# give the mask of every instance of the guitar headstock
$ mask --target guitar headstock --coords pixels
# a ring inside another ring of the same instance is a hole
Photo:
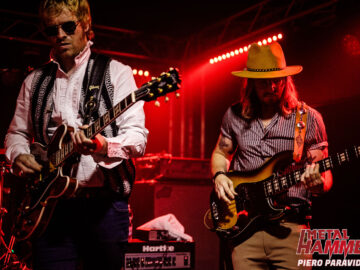
[[[141,95],[140,99],[147,101],[151,101],[155,100],[159,97],[164,96],[171,92],[177,91],[180,87],[181,81],[178,71],[178,69],[174,68],[170,68],[167,72],[163,72],[159,77],[155,78],[141,86],[138,91],[142,90],[140,95]]]

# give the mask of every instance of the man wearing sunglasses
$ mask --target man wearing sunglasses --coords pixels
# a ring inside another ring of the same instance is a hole
[[[124,252],[128,238],[129,217],[127,200],[130,195],[133,180],[125,169],[131,169],[130,159],[142,155],[145,150],[148,132],[144,125],[143,101],[137,102],[93,139],[87,138],[84,133],[86,126],[84,119],[89,118],[84,109],[90,90],[90,101],[93,88],[86,86],[97,63],[91,51],[93,32],[91,28],[91,18],[88,0],[42,0],[39,10],[43,31],[51,45],[51,62],[33,71],[25,80],[19,93],[15,114],[9,128],[5,143],[7,157],[12,164],[13,174],[23,177],[39,174],[43,167],[31,154],[29,144],[33,139],[48,145],[57,127],[64,124],[73,128],[69,135],[76,151],[79,155],[69,171],[69,176],[77,179],[78,188],[75,196],[68,199],[59,199],[45,232],[32,240],[33,269],[120,269],[124,264]],[[109,59],[103,71],[101,90],[98,96],[94,95],[97,105],[95,115],[100,116],[129,95],[136,87],[131,68],[117,61]],[[94,113],[90,118],[94,122]]]

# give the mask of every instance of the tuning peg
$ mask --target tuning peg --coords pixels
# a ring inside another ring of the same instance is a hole
[[[156,82],[161,82],[162,79],[160,78],[155,79],[158,81]]]
[[[168,101],[169,103],[169,99],[170,100],[168,96],[166,96],[164,100],[166,104]]]
[[[163,91],[163,89],[162,88],[158,88],[158,93],[160,93],[160,95]]]
[[[176,92],[175,95],[176,98],[180,98],[180,93]]]
[[[152,97],[154,96],[154,93],[150,92],[152,93],[149,93],[149,96]]]
[[[175,69],[172,67],[169,68],[170,72],[171,71]]]
[[[166,77],[170,77],[171,75],[168,71],[166,74]]]
[[[171,84],[167,84],[166,86],[168,89],[172,89],[173,86]]]
[[[154,104],[156,107],[160,107],[160,103],[157,99]]]

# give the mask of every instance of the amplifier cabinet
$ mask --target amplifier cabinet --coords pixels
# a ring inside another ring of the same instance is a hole
[[[194,261],[195,242],[184,242],[162,241],[143,241],[131,240],[125,254],[125,270],[140,269],[194,269]]]

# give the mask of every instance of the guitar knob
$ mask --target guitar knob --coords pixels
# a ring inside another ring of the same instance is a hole
[[[154,104],[156,107],[160,107],[160,102],[156,100]]]
[[[180,98],[180,93],[176,92],[175,95],[176,98]]]
[[[164,100],[165,100],[166,103],[169,102],[170,98],[169,100],[169,97],[166,96]]]

